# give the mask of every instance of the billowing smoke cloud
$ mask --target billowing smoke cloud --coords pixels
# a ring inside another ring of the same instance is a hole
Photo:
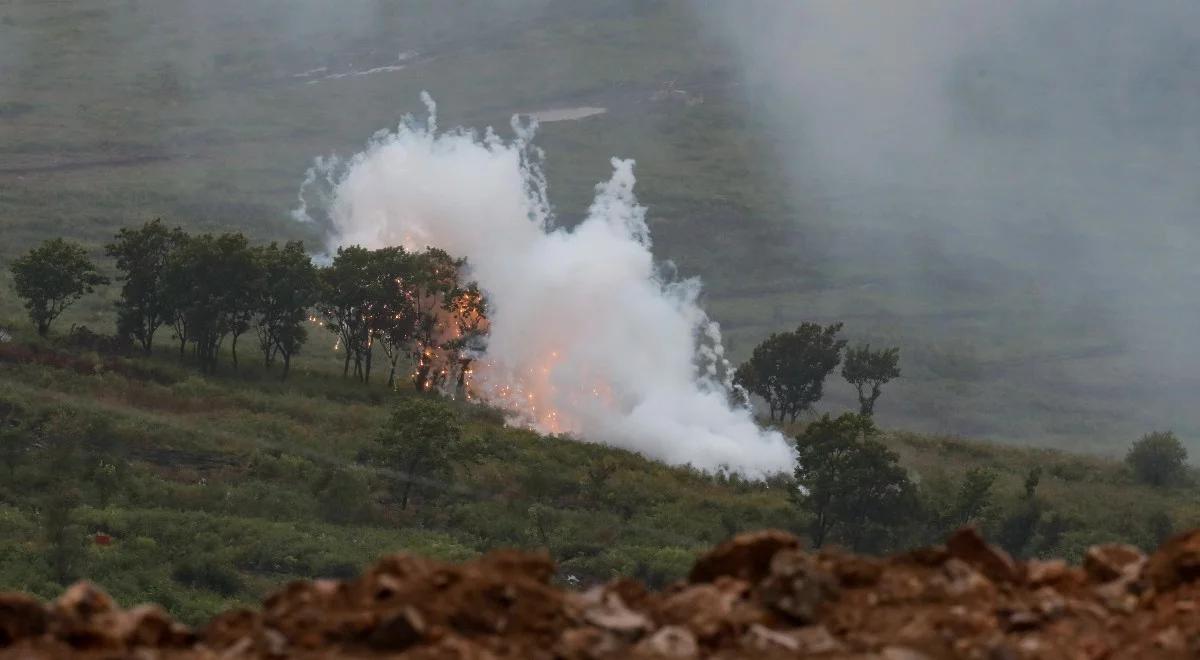
[[[506,142],[489,130],[483,137],[461,128],[438,134],[431,100],[429,121],[423,125],[408,119],[396,131],[377,134],[363,152],[343,163],[320,162],[308,179],[308,198],[321,180],[329,185],[324,200],[332,245],[439,247],[468,260],[473,276],[490,297],[491,331],[486,355],[478,361],[474,382],[480,395],[546,432],[562,432],[640,452],[655,459],[711,470],[723,467],[754,476],[788,469],[792,451],[780,434],[759,429],[748,411],[728,404],[718,330],[696,303],[701,288],[697,280],[674,281],[661,274],[653,261],[644,211],[635,200],[633,162],[613,159],[613,178],[599,185],[587,217],[573,229],[555,228],[530,129],[513,123],[517,138]]]
[[[853,283],[834,293],[845,315],[877,314],[875,324],[888,324],[905,348],[911,375],[929,381],[944,377],[923,368],[916,347],[971,346],[990,389],[981,404],[963,387],[932,388],[911,379],[892,392],[913,401],[921,387],[938,397],[925,410],[1032,410],[1051,422],[1044,428],[1019,427],[1030,416],[1017,414],[994,424],[936,423],[926,411],[904,422],[946,431],[1031,437],[1064,432],[1082,419],[1105,420],[1103,427],[1073,427],[1083,437],[1110,434],[1126,438],[1140,426],[1171,425],[1200,429],[1194,405],[1200,306],[1192,292],[1199,277],[1200,55],[1194,26],[1200,25],[1200,3],[1182,1],[908,0],[904,1],[764,0],[750,3],[695,3],[708,25],[727,40],[756,111],[768,113],[799,214],[828,231],[830,263],[852,272],[840,281]]]

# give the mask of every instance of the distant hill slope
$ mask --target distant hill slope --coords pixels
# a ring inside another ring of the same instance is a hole
[[[893,386],[880,405],[881,420],[900,428],[1112,453],[1151,428],[1171,425],[1191,444],[1200,426],[1184,396],[1192,384],[1149,382],[1139,378],[1141,355],[1105,331],[1085,304],[1070,323],[1048,322],[1034,280],[1010,265],[944,253],[889,220],[881,227],[836,214],[830,192],[816,185],[798,206],[776,160],[780,142],[764,119],[763,95],[742,83],[736,61],[683,1],[602,0],[423,3],[364,3],[350,7],[271,0],[176,3],[106,0],[80,5],[19,0],[0,8],[5,37],[0,44],[0,266],[43,238],[62,235],[99,247],[118,228],[160,216],[198,230],[241,229],[261,239],[303,238],[316,250],[323,237],[288,218],[306,169],[316,155],[353,153],[374,131],[394,125],[405,112],[423,113],[418,94],[426,89],[438,100],[441,126],[507,127],[511,115],[595,106],[606,113],[543,124],[538,142],[546,151],[552,199],[564,224],[580,217],[614,155],[637,159],[640,197],[648,206],[656,257],[706,281],[706,307],[723,326],[732,356],[743,359],[764,336],[806,320],[845,320],[852,339],[900,345],[905,379]],[[103,329],[112,323],[103,296],[74,311],[74,320]],[[0,269],[0,318],[19,318],[19,305],[9,292],[7,269]],[[890,245],[917,255],[894,270],[880,270]],[[832,408],[846,403],[850,392],[837,380],[831,383]],[[888,207],[888,191],[873,191],[872,207]],[[972,200],[953,200],[963,214],[980,212]],[[863,226],[849,243],[839,225]],[[908,208],[914,192],[898,191]],[[935,302],[917,292],[938,290]]]
[[[466,434],[449,478],[420,482],[408,510],[400,509],[390,491],[398,473],[363,461],[395,398],[410,394],[343,380],[324,359],[311,355],[298,362],[286,384],[254,364],[216,378],[201,378],[167,351],[153,358],[123,358],[65,345],[34,342],[22,336],[0,346],[0,420],[16,433],[0,433],[0,589],[26,591],[48,598],[82,575],[101,583],[122,603],[157,602],[183,620],[194,623],[236,603],[250,603],[292,578],[347,577],[381,554],[402,550],[439,559],[462,560],[499,547],[547,548],[559,566],[557,581],[588,584],[627,575],[657,586],[683,576],[699,550],[746,529],[770,527],[804,531],[807,520],[788,500],[786,482],[754,483],[663,466],[627,452],[507,427],[498,413],[476,405],[456,406]],[[1040,468],[1044,518],[1027,552],[1078,558],[1089,544],[1118,540],[1153,548],[1165,528],[1200,525],[1194,488],[1154,489],[1135,483],[1116,462],[1047,450],[1023,449],[958,439],[897,433],[885,437],[933,507],[952,500],[968,468],[989,468],[998,475],[983,525],[993,530],[1019,502],[1029,470]],[[917,543],[943,530],[913,528],[904,543]]]

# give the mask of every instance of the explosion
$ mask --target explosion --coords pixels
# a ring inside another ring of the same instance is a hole
[[[538,151],[531,142],[535,126],[513,121],[514,139],[505,142],[490,129],[481,134],[462,128],[438,132],[433,101],[423,94],[430,116],[424,124],[408,116],[395,131],[375,134],[364,151],[346,161],[319,159],[304,181],[298,216],[311,220],[308,210],[320,206],[331,248],[401,246],[412,252],[432,246],[467,259],[468,273],[487,297],[487,343],[464,351],[461,367],[464,394],[508,410],[514,423],[636,451],[654,459],[709,470],[726,469],[755,477],[789,469],[793,453],[781,434],[760,429],[747,409],[731,405],[718,327],[699,306],[700,281],[668,279],[654,266],[644,208],[635,201],[633,161],[613,159],[613,178],[599,185],[586,218],[572,229],[555,226]],[[465,332],[467,327],[446,327],[448,332]],[[454,314],[468,324],[472,315]]]

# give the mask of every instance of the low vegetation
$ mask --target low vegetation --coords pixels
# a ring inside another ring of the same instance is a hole
[[[445,559],[464,559],[496,547],[547,548],[558,563],[563,583],[589,583],[629,574],[657,586],[682,576],[698,551],[743,529],[784,528],[816,542],[879,552],[937,540],[962,523],[974,523],[1017,555],[1078,555],[1093,542],[1120,540],[1150,548],[1173,529],[1198,524],[1193,475],[1185,467],[1173,482],[1153,486],[1120,461],[954,439],[877,431],[866,417],[853,414],[784,426],[808,460],[803,470],[760,482],[663,466],[627,452],[504,426],[502,414],[486,407],[339,377],[339,371],[306,362],[286,381],[257,363],[203,377],[167,349],[119,355],[96,349],[83,334],[43,339],[16,327],[0,355],[0,586],[50,597],[81,575],[105,584],[122,603],[157,601],[185,620],[198,621],[231,604],[252,602],[281,582],[300,577],[347,576],[381,554],[402,550]],[[887,517],[876,512],[877,501],[889,502]],[[849,474],[855,488],[838,485]]]

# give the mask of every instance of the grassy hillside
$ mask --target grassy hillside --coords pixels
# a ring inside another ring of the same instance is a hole
[[[396,399],[411,395],[343,380],[315,358],[301,364],[286,384],[253,365],[206,380],[167,353],[151,358],[114,357],[57,342],[43,343],[22,334],[0,346],[0,415],[16,432],[4,434],[0,487],[0,588],[24,590],[48,597],[60,591],[62,580],[84,575],[105,585],[123,602],[158,601],[186,620],[196,621],[232,603],[248,602],[293,577],[347,576],[376,556],[400,550],[459,560],[498,546],[546,547],[560,564],[559,580],[587,583],[630,574],[657,586],[682,575],[698,551],[740,530],[773,526],[803,533],[806,519],[788,500],[786,480],[755,483],[662,466],[627,452],[504,426],[499,414],[477,405],[455,407],[466,434],[449,479],[420,483],[412,506],[402,511],[389,489],[399,474],[362,460]],[[923,505],[933,509],[953,500],[967,469],[987,467],[998,475],[989,506],[978,520],[987,529],[997,529],[1019,499],[1023,481],[1033,466],[1043,470],[1038,495],[1048,507],[1028,550],[1034,554],[1077,556],[1090,542],[1119,540],[1153,546],[1164,518],[1175,527],[1200,524],[1194,488],[1152,489],[1135,483],[1119,463],[1047,450],[1021,449],[959,439],[892,432],[885,437],[921,488]],[[945,530],[914,523],[903,544],[935,541]],[[112,537],[108,546],[97,543],[97,533]]]
[[[160,216],[194,229],[236,228],[263,239],[305,238],[315,247],[322,237],[287,217],[308,164],[315,155],[352,153],[376,130],[394,125],[405,112],[423,112],[417,96],[426,89],[439,101],[441,125],[506,126],[512,113],[590,105],[608,111],[584,120],[545,123],[540,131],[554,203],[566,224],[581,216],[612,155],[637,158],[640,196],[648,204],[656,255],[705,280],[707,308],[722,324],[733,355],[741,359],[764,335],[804,320],[844,320],[852,338],[901,345],[906,377],[886,395],[879,414],[890,426],[1112,453],[1153,426],[1173,426],[1190,443],[1200,429],[1200,417],[1184,398],[1161,394],[1189,390],[1138,379],[1140,359],[1082,306],[1071,322],[1040,314],[1052,305],[1029,275],[1001,264],[941,252],[905,230],[903,221],[840,217],[817,185],[802,206],[792,202],[774,159],[780,142],[763,121],[762,96],[741,81],[735,61],[682,1],[623,0],[410,2],[323,3],[271,0],[182,3],[112,0],[79,3],[12,0],[0,10],[0,265],[41,239],[62,234],[98,247],[117,228]],[[76,311],[74,321],[107,328],[106,299],[98,297]],[[0,318],[17,316],[18,308],[0,271]],[[919,258],[897,265],[887,246],[902,246]],[[835,408],[850,394],[835,384],[830,395]]]

